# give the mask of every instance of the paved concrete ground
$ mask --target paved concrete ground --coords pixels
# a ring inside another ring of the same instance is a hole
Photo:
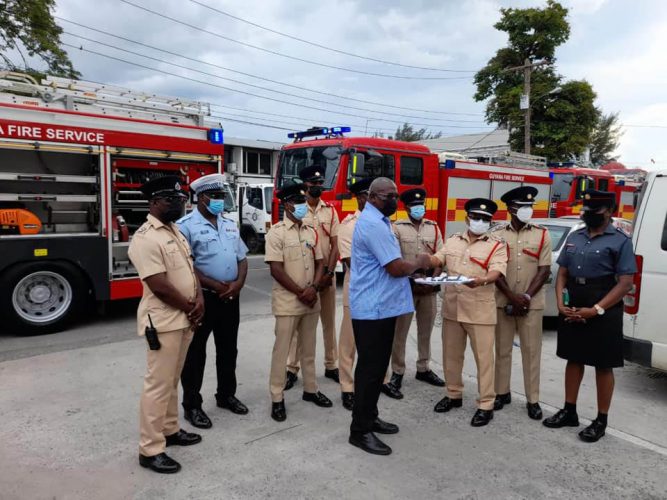
[[[106,319],[92,319],[62,334],[35,338],[0,337],[0,498],[110,498],[415,498],[667,498],[667,431],[664,426],[667,403],[667,379],[635,365],[617,371],[617,387],[608,436],[593,446],[579,441],[576,429],[550,430],[528,419],[523,408],[521,372],[517,357],[514,369],[514,402],[496,415],[490,426],[476,430],[469,426],[476,390],[471,352],[466,360],[466,397],[463,408],[444,415],[432,412],[433,405],[442,397],[442,391],[413,380],[416,341],[412,330],[408,343],[408,373],[404,384],[405,400],[380,399],[381,416],[402,426],[400,434],[385,439],[396,451],[389,457],[370,456],[346,444],[350,415],[340,404],[338,386],[324,377],[319,343],[317,367],[322,391],[335,401],[333,409],[322,409],[301,401],[301,382],[286,395],[288,420],[281,424],[269,418],[268,370],[273,337],[267,292],[270,279],[260,260],[253,260],[248,290],[244,292],[238,363],[239,397],[250,406],[250,415],[240,417],[214,407],[215,377],[212,364],[207,369],[204,389],[205,407],[215,426],[202,432],[205,441],[191,448],[169,448],[170,454],[184,465],[181,474],[162,477],[137,466],[137,413],[145,361],[145,341],[134,336],[133,303],[113,307]],[[542,401],[547,414],[562,403],[562,362],[555,357],[555,333],[546,331],[543,364]],[[579,404],[581,417],[595,416],[594,378],[587,372]],[[433,342],[434,370],[441,372],[439,329],[435,329]]]

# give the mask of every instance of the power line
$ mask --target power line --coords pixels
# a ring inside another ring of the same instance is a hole
[[[263,26],[243,18],[233,15],[229,13],[213,7],[196,0],[189,0],[193,3],[210,10],[233,19],[261,29],[278,35],[316,47],[333,52],[361,59],[385,64],[413,69],[417,69],[431,71],[465,73],[474,73],[476,70],[470,70],[450,69],[427,67],[408,65],[361,55],[326,46],[318,43],[307,40]]]
[[[322,67],[371,76],[411,80],[461,80],[474,78],[471,76],[443,77],[422,77],[397,75],[369,72],[331,65],[298,57],[261,47],[213,32],[166,15],[143,6],[134,3],[128,0],[118,0],[124,3],[157,16],[219,38],[227,41],[258,50],[278,56],[310,64]]]
[[[667,125],[645,125],[625,124],[619,124],[623,127],[638,128],[667,128]]]
[[[86,25],[55,16],[56,19],[102,34],[154,50],[195,62],[257,79],[306,91],[319,94],[373,105],[420,112],[443,114],[481,116],[481,114],[445,112],[402,107],[388,104],[342,96],[327,92],[320,91],[282,82],[233,69],[223,66],[194,58],[178,53],[150,45]],[[96,43],[121,50],[125,50],[114,46],[73,33],[64,30],[63,33]],[[464,123],[479,123],[478,121],[472,120],[453,120],[443,119],[443,121],[459,122]],[[328,101],[317,101],[326,103]]]
[[[407,118],[411,118],[433,120],[433,118],[421,117],[381,111],[335,103],[301,96],[248,83],[195,69],[168,61],[125,49],[109,44],[90,39],[83,36],[65,32],[66,34],[137,56],[142,57],[157,62],[204,75],[228,81],[242,85],[301,99],[329,105],[363,111]],[[330,113],[337,113],[343,115],[364,118],[370,120],[384,121],[404,124],[405,120],[395,120],[384,118],[361,116],[357,114],[347,113],[309,106],[303,104],[280,100],[265,96],[218,85],[214,85],[220,88],[234,92],[238,92],[257,97],[307,108]],[[415,123],[416,125],[435,127],[479,129],[486,127],[476,126],[447,125],[438,123]],[[123,62],[130,62],[88,49],[86,49],[81,46],[77,47],[69,44],[64,44],[74,48],[104,57],[108,57]],[[148,69],[159,71],[154,68],[142,66]],[[169,73],[173,76],[182,76]],[[213,85],[207,82],[204,82],[209,85]],[[135,64],[139,66],[143,65]]]

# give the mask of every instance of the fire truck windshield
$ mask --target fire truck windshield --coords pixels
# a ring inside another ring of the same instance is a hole
[[[314,165],[322,167],[325,171],[325,176],[324,189],[332,189],[338,169],[342,149],[338,146],[321,146],[319,147],[308,147],[289,149],[283,151],[277,181],[277,187],[280,188],[285,184],[298,178],[298,173],[303,169]]]
[[[574,180],[574,175],[570,173],[566,174],[557,173],[553,175],[553,182],[552,189],[551,193],[552,201],[563,201],[568,200],[571,191],[571,187]]]

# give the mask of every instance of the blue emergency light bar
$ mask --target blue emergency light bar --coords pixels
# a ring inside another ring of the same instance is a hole
[[[288,138],[293,139],[297,141],[307,137],[324,136],[328,137],[339,136],[344,133],[351,132],[351,127],[343,126],[337,126],[335,127],[316,127],[309,129],[305,131],[295,132],[288,133]]]
[[[213,143],[214,144],[223,144],[224,142],[224,130],[222,129],[209,129],[207,134],[209,142]]]

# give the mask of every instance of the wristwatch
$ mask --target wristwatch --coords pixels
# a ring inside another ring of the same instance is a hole
[[[597,304],[594,304],[593,307],[597,312],[598,315],[604,315],[605,311],[606,310]]]
[[[333,270],[329,270],[328,266],[325,266],[324,269],[324,273],[328,276],[332,277],[335,275],[335,271]]]

